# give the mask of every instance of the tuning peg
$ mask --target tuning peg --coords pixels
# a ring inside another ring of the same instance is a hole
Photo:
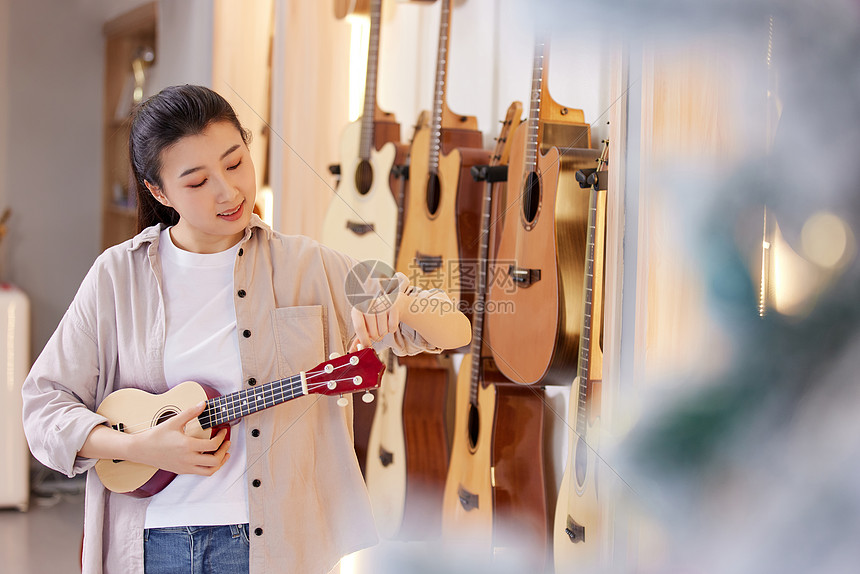
[[[356,366],[354,365],[358,365],[359,361],[359,360],[358,356],[353,355],[350,359],[349,361],[351,365]]]
[[[357,345],[357,351],[359,351],[363,349],[365,347],[360,343],[358,344]]]
[[[337,383],[334,381],[329,381],[327,384],[327,388],[331,389],[329,390],[333,390],[337,387]]]
[[[368,391],[366,391],[362,396],[362,401],[369,404],[369,403],[373,402],[375,396]]]
[[[353,377],[353,383],[357,386],[359,386],[362,382],[362,377],[360,376],[357,376]]]
[[[345,407],[348,403],[348,399],[342,395],[341,395],[339,399],[337,401],[337,405],[341,407]]]
[[[329,356],[329,360],[333,360],[340,357],[341,355],[341,354],[336,352],[332,352]]]

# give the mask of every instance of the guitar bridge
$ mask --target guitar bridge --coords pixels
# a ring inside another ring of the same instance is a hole
[[[422,254],[420,252],[416,252],[415,258],[415,262],[424,273],[428,273],[440,269],[442,265],[442,256],[434,256]]]
[[[461,484],[458,488],[458,494],[459,500],[462,506],[467,512],[478,508],[478,495],[471,493],[463,488]]]
[[[541,269],[532,269],[520,268],[512,264],[513,265],[509,265],[508,273],[512,280],[520,286],[526,288],[537,282],[541,279]]]
[[[565,528],[565,532],[568,536],[572,544],[573,543],[585,542],[585,527],[577,523],[568,515],[567,518],[567,527]]]
[[[347,221],[346,226],[349,230],[357,235],[362,236],[366,234],[375,230],[374,224],[370,223],[362,223],[351,221]]]
[[[393,463],[393,453],[386,450],[380,446],[379,451],[379,458],[382,465],[386,467]]]

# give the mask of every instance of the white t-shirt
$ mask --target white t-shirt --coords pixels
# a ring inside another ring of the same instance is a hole
[[[166,323],[164,368],[167,384],[171,388],[187,380],[193,380],[207,385],[224,394],[240,390],[242,378],[233,290],[234,267],[239,245],[215,254],[202,254],[185,251],[175,246],[167,228],[160,234],[159,253],[162,269],[162,286]],[[231,428],[230,457],[226,464],[210,477],[189,474],[179,475],[163,490],[151,498],[146,513],[145,528],[178,526],[241,524],[249,521],[244,429],[241,420]]]

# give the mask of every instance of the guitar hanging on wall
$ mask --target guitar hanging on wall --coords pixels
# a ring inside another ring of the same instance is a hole
[[[498,372],[484,345],[483,330],[484,305],[488,282],[488,268],[495,231],[494,201],[502,195],[510,147],[510,136],[520,123],[522,103],[516,102],[509,107],[489,168],[478,171],[487,180],[483,212],[471,350],[461,363],[456,385],[456,404],[454,437],[443,501],[443,533],[446,539],[459,543],[467,542],[478,552],[490,557],[496,547],[512,548],[522,543],[528,551],[546,546],[549,522],[543,468],[543,392],[512,384]],[[534,564],[535,571],[543,571],[542,554],[541,564]],[[512,525],[516,525],[516,537],[509,535]]]
[[[568,416],[576,421],[569,433],[567,460],[557,502],[553,528],[553,552],[556,571],[563,572],[575,567],[590,568],[598,566],[600,543],[599,537],[600,511],[597,482],[597,460],[596,453],[599,435],[600,409],[600,389],[602,381],[602,353],[600,348],[602,328],[604,257],[607,171],[603,169],[607,165],[608,143],[606,139],[596,170],[581,170],[578,177],[585,188],[590,186],[588,228],[582,305],[582,319],[577,374],[570,392]]]
[[[402,240],[395,268],[406,275],[422,288],[442,288],[468,316],[474,289],[463,283],[468,271],[459,269],[460,262],[473,262],[477,254],[482,190],[469,174],[470,166],[488,163],[490,151],[482,149],[482,136],[475,117],[455,115],[448,109],[446,101],[452,0],[442,0],[433,108],[429,128],[419,130],[412,143],[408,200]]]
[[[342,394],[372,389],[379,386],[384,367],[371,347],[350,354],[332,358],[311,369],[292,376],[250,389],[246,389],[225,395],[218,395],[217,391],[194,381],[186,381],[164,393],[156,395],[134,388],[121,389],[108,395],[97,409],[98,413],[106,417],[109,425],[120,432],[133,433],[144,432],[185,410],[205,400],[206,406],[203,412],[186,426],[185,433],[196,438],[211,438],[222,428],[228,428],[231,421],[303,396],[314,394],[330,396],[341,395],[337,403],[344,407],[348,401]],[[149,497],[161,491],[175,478],[177,474],[144,464],[123,460],[100,459],[94,467],[105,487],[114,492],[127,494],[139,498]],[[372,400],[370,393],[365,396]]]
[[[379,260],[393,267],[395,260],[396,231],[398,205],[392,192],[389,175],[398,154],[397,143],[400,138],[400,127],[391,113],[382,112],[378,107],[376,96],[379,55],[381,8],[382,0],[370,0],[370,27],[363,116],[345,128],[340,141],[339,183],[325,215],[322,230],[322,241],[325,245],[341,251],[360,261]]]
[[[505,376],[516,383],[530,385],[538,383],[568,385],[575,375],[579,317],[576,302],[582,291],[582,255],[584,251],[587,204],[573,176],[577,169],[592,166],[599,152],[590,148],[590,126],[584,122],[583,111],[561,106],[551,99],[547,86],[548,64],[548,42],[538,38],[535,49],[529,118],[514,134],[508,178],[509,185],[493,282],[488,297],[488,306],[508,311],[489,314],[487,321],[488,335],[496,365]]]

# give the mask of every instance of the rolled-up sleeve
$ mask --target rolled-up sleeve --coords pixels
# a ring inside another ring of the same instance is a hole
[[[43,464],[70,477],[88,470],[97,461],[76,456],[92,429],[107,420],[95,412],[96,392],[99,376],[99,352],[95,333],[84,324],[84,309],[95,307],[94,302],[85,300],[93,293],[91,273],[85,280],[74,301],[35,362],[22,387],[24,429],[31,452]]]

